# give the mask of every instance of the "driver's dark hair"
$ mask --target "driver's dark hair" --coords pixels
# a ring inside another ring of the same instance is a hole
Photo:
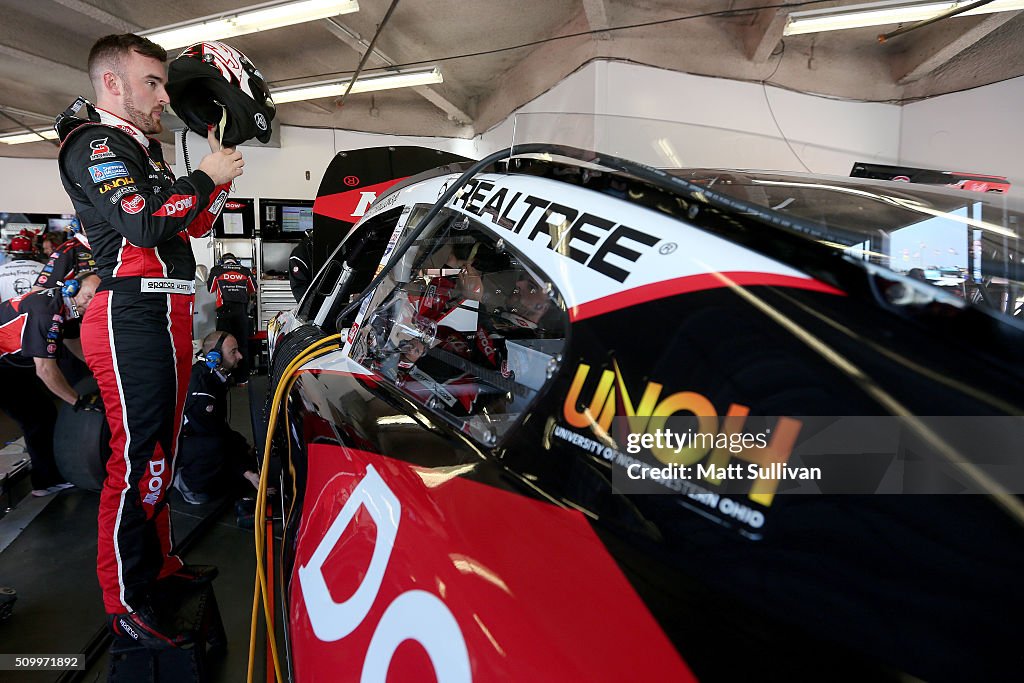
[[[153,58],[163,62],[167,62],[167,53],[164,48],[146,38],[130,33],[124,34],[113,34],[102,37],[91,48],[88,59],[87,67],[90,78],[95,82],[101,75],[101,67],[108,65],[118,74],[122,74],[122,61],[132,50],[144,56]]]

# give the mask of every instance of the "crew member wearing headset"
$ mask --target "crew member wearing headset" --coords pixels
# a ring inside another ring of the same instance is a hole
[[[64,482],[56,467],[53,448],[54,428],[57,415],[50,392],[79,410],[102,410],[97,393],[80,396],[67,381],[57,364],[57,351],[62,342],[65,322],[77,318],[86,311],[95,294],[101,278],[91,273],[86,273],[65,283],[63,287],[28,293],[0,303],[0,394],[0,409],[16,422],[23,431],[32,466],[31,476],[33,496],[45,496],[71,486]]]
[[[36,291],[54,287],[60,287],[79,273],[95,271],[96,265],[87,239],[81,228],[80,221],[77,216],[71,220],[72,236],[60,244],[52,253],[36,279],[31,290]],[[61,354],[58,360],[61,370],[70,383],[74,385],[82,378],[90,374],[80,352],[70,354]],[[80,319],[76,318],[65,321],[65,341],[80,346]]]
[[[190,174],[175,179],[164,160],[160,144],[153,136],[162,132],[161,115],[168,102],[166,50],[149,40],[132,34],[104,36],[91,48],[87,70],[96,93],[96,106],[81,97],[59,116],[56,125],[61,142],[59,165],[62,182],[88,236],[102,284],[81,326],[85,358],[96,379],[111,431],[111,454],[99,505],[97,573],[109,624],[115,635],[155,649],[185,645],[189,640],[154,610],[151,596],[160,580],[173,576],[198,584],[212,579],[216,568],[185,566],[171,551],[170,513],[165,500],[176,452],[191,361],[195,262],[189,238],[207,234],[227,199],[230,181],[242,174],[243,159],[234,148],[221,149],[213,128],[208,135],[211,151]]]
[[[238,382],[243,382],[248,378],[247,345],[252,331],[248,313],[250,302],[256,291],[252,272],[231,253],[225,253],[210,273],[208,280],[208,290],[216,295],[216,329],[228,331],[237,341],[242,358],[234,369],[234,379]]]
[[[203,504],[222,497],[234,489],[243,478],[258,487],[259,476],[255,471],[255,455],[247,439],[228,425],[227,395],[230,387],[229,375],[242,359],[238,343],[233,335],[221,329],[210,334],[204,339],[198,361],[192,367],[185,407],[185,414],[179,455],[173,483],[185,501],[191,504]]]

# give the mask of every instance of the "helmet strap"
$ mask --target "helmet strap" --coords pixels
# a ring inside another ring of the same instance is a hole
[[[228,108],[224,105],[219,103],[222,111],[222,112],[219,124],[218,125],[218,140],[220,144],[220,149],[224,149],[223,140],[224,133],[228,122]],[[235,191],[235,183],[233,179],[230,187],[230,191]]]
[[[228,119],[228,110],[226,106],[220,104],[222,111],[222,115],[218,127],[218,139],[221,145],[221,149],[223,149],[223,138],[225,130],[227,125]]]

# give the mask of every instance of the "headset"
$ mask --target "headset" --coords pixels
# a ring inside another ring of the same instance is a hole
[[[220,366],[223,359],[222,346],[225,339],[229,333],[221,331],[213,349],[204,355],[200,352],[196,357],[203,361],[210,370],[217,370]]]
[[[82,283],[78,276],[74,278],[70,278],[61,285],[61,292],[64,297],[73,298],[80,292]]]

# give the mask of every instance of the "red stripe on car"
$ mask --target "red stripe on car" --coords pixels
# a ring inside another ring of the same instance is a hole
[[[842,291],[815,279],[759,272],[728,272],[724,273],[705,273],[666,280],[645,285],[581,304],[569,309],[571,320],[575,322],[655,300],[682,294],[734,286],[744,287],[755,286],[765,286],[816,291],[836,295],[846,295]]]

